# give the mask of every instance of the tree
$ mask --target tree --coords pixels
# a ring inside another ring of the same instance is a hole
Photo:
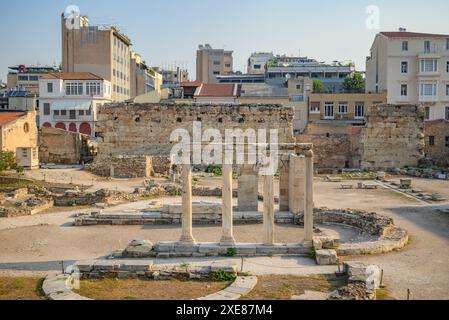
[[[346,76],[342,85],[344,92],[349,93],[364,93],[365,91],[365,79],[363,79],[362,74],[358,72],[353,73],[353,74]]]
[[[313,93],[324,93],[325,91],[325,89],[323,83],[318,79],[314,79],[313,82]]]
[[[14,152],[10,151],[0,151],[0,172],[11,169],[17,170],[18,168],[16,161]]]

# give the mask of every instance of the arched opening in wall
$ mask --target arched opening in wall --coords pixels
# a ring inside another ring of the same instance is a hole
[[[64,123],[58,122],[55,126],[55,128],[59,129],[66,130],[66,125]]]
[[[28,133],[29,132],[29,128],[30,128],[28,123],[25,123],[23,129],[25,133]]]
[[[69,126],[69,131],[72,132],[77,132],[77,127],[75,123],[70,123]]]
[[[90,124],[84,122],[82,123],[81,124],[79,128],[79,132],[83,134],[90,135],[92,134],[92,132]]]
[[[43,127],[47,128],[51,128],[52,127],[51,123],[47,122],[46,121],[43,125]]]

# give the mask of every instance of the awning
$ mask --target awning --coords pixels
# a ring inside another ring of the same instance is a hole
[[[52,103],[52,107],[53,109],[66,110],[89,110],[91,107],[91,102],[87,102],[67,101],[57,101]]]

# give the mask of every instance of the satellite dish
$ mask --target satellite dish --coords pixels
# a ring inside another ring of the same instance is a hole
[[[78,6],[74,5],[71,5],[67,6],[64,12],[64,16],[65,18],[79,16],[80,14],[80,10]]]

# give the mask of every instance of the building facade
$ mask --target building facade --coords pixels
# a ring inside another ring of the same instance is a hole
[[[265,74],[265,70],[267,62],[274,58],[274,54],[271,52],[255,52],[257,53],[252,53],[248,60],[247,73],[252,75],[257,74]]]
[[[62,34],[62,70],[67,73],[82,72],[91,72],[108,81],[112,84],[112,91],[111,96],[114,101],[123,101],[131,98],[131,42],[129,38],[122,33],[115,27],[90,26],[89,21],[87,17],[80,17],[80,28],[67,28],[64,15],[61,16]]]
[[[312,94],[309,95],[309,122],[315,122],[332,120],[333,121],[343,121],[355,123],[364,123],[366,115],[369,113],[371,108],[376,105],[385,104],[387,100],[386,93],[366,93],[324,94]]]
[[[44,75],[50,73],[55,73],[60,72],[59,67],[43,66],[34,66],[19,65],[10,67],[7,76],[7,89],[13,89],[22,91],[26,91],[30,94],[39,94],[39,79]]]
[[[290,79],[295,79],[300,77],[305,78],[318,79],[323,83],[326,92],[333,93],[338,93],[342,91],[342,85],[346,76],[350,75],[355,72],[355,67],[353,63],[340,63],[328,64],[304,57],[294,57],[280,56],[278,55],[266,63],[266,82],[270,84],[280,84],[284,83]]]
[[[197,50],[196,71],[196,80],[205,83],[217,83],[216,76],[229,74],[233,72],[233,51],[230,51],[222,49],[214,49],[208,44],[203,45],[199,45],[199,49]]]
[[[130,78],[131,80],[131,97],[132,99],[136,97],[152,91],[160,92],[162,84],[162,75],[146,65],[145,61],[143,61],[140,55],[132,51],[130,60],[131,62]]]
[[[108,81],[96,75],[89,73],[80,72],[78,73],[69,73],[49,74],[41,78],[40,83],[40,91],[39,128],[46,127],[52,127],[94,136],[95,134],[95,125],[97,117],[97,110],[98,106],[112,101],[112,84]]]
[[[0,111],[0,150],[5,151],[12,151],[15,155],[17,164],[22,167],[31,169],[39,167],[38,148],[38,132],[35,120],[36,115],[35,112],[20,112]]]
[[[395,104],[423,104],[426,109],[426,120],[449,119],[449,35],[444,35],[408,32],[403,30],[398,32],[382,32],[376,35],[370,54],[366,61],[366,92],[386,92],[388,103]]]

